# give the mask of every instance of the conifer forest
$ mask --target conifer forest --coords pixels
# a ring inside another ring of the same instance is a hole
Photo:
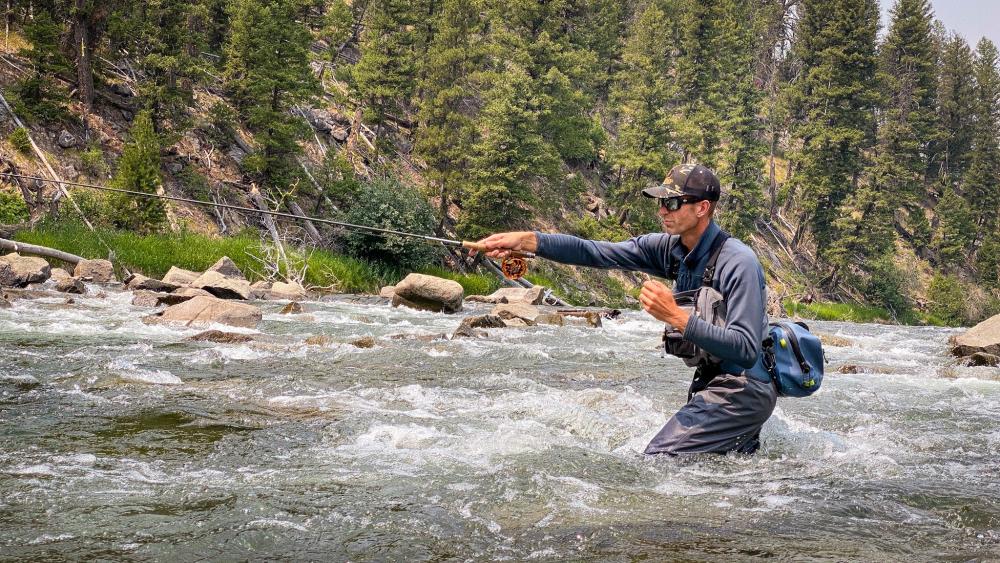
[[[44,171],[31,146],[38,143],[65,179],[242,205],[257,199],[281,211],[471,240],[502,230],[537,229],[613,241],[660,229],[654,205],[639,193],[680,162],[698,162],[716,170],[724,188],[717,222],[758,251],[772,291],[787,301],[830,301],[882,307],[900,320],[927,313],[947,324],[970,324],[1000,311],[1000,54],[991,40],[958,36],[937,20],[928,0],[896,0],[882,23],[878,0],[336,0],[7,0],[0,89],[20,125],[5,117],[0,167],[30,175]],[[90,220],[110,228],[151,234],[190,230],[229,234],[254,223],[234,215],[74,190],[75,201]],[[301,242],[408,268],[433,263],[464,271],[475,267],[471,258],[418,243],[378,239],[305,225]],[[49,186],[5,180],[0,188],[0,223],[10,225],[76,213]]]

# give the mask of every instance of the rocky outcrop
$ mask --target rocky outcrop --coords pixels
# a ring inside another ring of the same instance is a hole
[[[453,313],[461,311],[464,292],[462,286],[457,282],[428,275],[411,273],[394,287],[393,306],[404,305],[413,308],[438,312]]]
[[[100,259],[96,260],[82,260],[76,264],[73,274],[74,277],[87,281],[91,281],[97,283],[108,283],[117,281],[111,261]]]
[[[508,304],[499,304],[492,310],[490,314],[498,317],[507,322],[508,326],[525,326],[518,323],[511,323],[509,322],[517,318],[528,326],[536,325],[536,320],[541,314],[540,310],[532,305],[522,304]]]
[[[165,283],[177,286],[182,286],[189,285],[197,279],[200,275],[199,273],[172,266],[161,280]]]
[[[244,280],[246,280],[245,276],[235,263],[228,256],[224,256],[205,271],[207,272],[217,272],[226,277]]]
[[[495,304],[510,303],[537,305],[542,304],[545,296],[545,287],[541,286],[536,286],[529,288],[502,288],[487,296],[477,295],[470,296],[465,300],[469,301]]]
[[[32,283],[40,283],[46,281],[51,276],[51,268],[45,259],[36,257],[22,256],[16,253],[11,253],[0,257],[0,286],[22,288]]]
[[[140,290],[144,290],[169,293],[178,289],[179,285],[162,281],[147,277],[141,274],[133,274],[125,280],[126,288],[133,291]]]
[[[171,306],[158,314],[147,317],[143,320],[148,323],[155,323],[178,324],[186,326],[197,326],[215,323],[247,328],[256,328],[263,317],[261,311],[257,306],[206,296],[198,296],[179,304]]]
[[[228,277],[218,271],[212,270],[208,270],[191,283],[191,288],[202,289],[221,299],[239,299],[246,300],[252,298],[252,293],[249,282],[244,279]]]
[[[1000,315],[996,315],[982,322],[960,335],[953,337],[951,342],[953,346],[952,353],[956,356],[963,358],[970,358],[976,354],[985,354],[993,356],[1000,356]]]

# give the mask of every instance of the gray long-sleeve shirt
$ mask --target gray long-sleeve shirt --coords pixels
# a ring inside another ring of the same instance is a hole
[[[713,287],[721,293],[727,304],[727,318],[725,327],[714,326],[692,314],[685,328],[684,338],[722,360],[722,371],[737,374],[754,366],[760,356],[762,340],[767,331],[765,280],[763,270],[756,256],[750,248],[737,239],[730,239],[724,245],[718,259]],[[681,243],[678,236],[661,233],[647,234],[617,243],[587,240],[567,235],[535,233],[538,239],[537,255],[563,263],[593,267],[637,271],[668,278],[668,252],[673,238],[672,259],[678,265],[674,293],[700,288],[713,241],[722,230],[712,221],[693,250],[688,251]]]

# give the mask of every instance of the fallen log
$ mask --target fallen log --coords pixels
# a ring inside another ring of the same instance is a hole
[[[8,250],[20,254],[28,254],[60,260],[74,265],[85,259],[82,257],[47,247],[18,242],[7,239],[0,239],[0,249]]]

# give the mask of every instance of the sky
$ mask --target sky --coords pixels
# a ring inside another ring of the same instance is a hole
[[[963,36],[973,49],[979,39],[985,36],[1000,47],[1000,0],[931,0],[935,18],[941,21],[949,31],[953,31]],[[894,4],[896,0],[880,0],[883,12],[882,21],[883,28],[887,28],[889,24],[889,11]]]

